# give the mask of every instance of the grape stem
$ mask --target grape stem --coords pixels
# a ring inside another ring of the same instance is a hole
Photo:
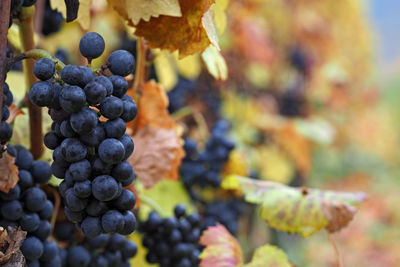
[[[163,215],[163,211],[159,205],[154,201],[150,198],[141,194],[140,197],[140,202],[145,205],[149,207],[157,213],[162,217]]]
[[[28,51],[27,51],[16,56],[8,63],[8,69],[9,69],[16,63],[22,60],[27,59],[32,59],[36,60],[42,58],[47,58],[53,61],[55,64],[57,71],[61,72],[65,65],[63,62],[58,59],[54,57],[48,52],[46,50],[40,49],[32,49]]]
[[[1,1],[0,2],[0,62],[5,62],[6,57],[7,37],[9,23],[10,11],[11,0],[3,0]],[[6,72],[7,72],[5,64],[0,64],[0,118],[2,117],[3,99],[4,92],[3,90]],[[0,155],[2,154],[1,152],[5,150],[4,149],[3,145],[0,145]]]
[[[19,28],[20,38],[23,50],[28,52],[25,53],[27,60],[24,60],[23,64],[23,68],[25,77],[27,92],[28,94],[30,88],[37,80],[33,73],[33,66],[34,64],[33,55],[29,55],[29,51],[35,48],[33,36],[34,32],[33,25],[34,7],[22,8],[19,17]],[[34,158],[37,159],[41,157],[44,151],[43,141],[42,118],[42,109],[36,106],[31,103],[26,95],[25,97],[29,113],[30,142],[30,150]]]

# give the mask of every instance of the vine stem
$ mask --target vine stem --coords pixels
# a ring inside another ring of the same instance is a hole
[[[147,46],[143,37],[140,37],[137,42],[137,63],[134,81],[133,87],[134,93],[142,89],[146,79],[145,74],[146,60]]]
[[[343,264],[339,249],[335,240],[332,234],[327,231],[326,231],[330,242],[333,248],[335,253],[335,257],[337,262],[337,267],[343,267]]]
[[[156,212],[162,217],[163,215],[163,210],[159,207],[157,203],[155,202],[150,198],[141,194],[140,197],[140,202],[145,205],[146,205],[152,209]]]
[[[145,41],[143,37],[139,37],[136,48],[137,50],[137,62],[133,86],[133,99],[134,99],[136,103],[139,109],[141,92],[143,88],[146,81],[146,59],[147,49],[148,49]],[[133,133],[134,134],[136,133],[137,129],[137,120],[138,119],[134,120],[132,125]]]
[[[40,158],[44,151],[43,142],[42,119],[42,109],[32,104],[26,94],[25,97],[29,113],[30,142],[30,150],[35,160],[36,159]],[[20,13],[19,20],[20,20],[19,27],[20,38],[23,50],[26,51],[34,49],[34,41],[33,37],[34,31],[33,25],[34,7],[22,8]],[[23,68],[26,82],[27,92],[28,94],[30,88],[37,80],[33,73],[34,60],[29,58],[23,62]]]
[[[6,64],[4,64],[6,58],[7,36],[9,23],[10,11],[11,0],[1,0],[0,3],[0,62],[2,62],[2,64],[0,64],[0,119],[2,116],[3,100],[4,90],[3,90],[6,72],[7,72],[6,68]],[[3,147],[2,145],[0,151],[3,151]]]

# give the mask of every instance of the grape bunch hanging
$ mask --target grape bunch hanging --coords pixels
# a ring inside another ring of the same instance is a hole
[[[122,188],[131,184],[135,176],[133,168],[125,161],[132,153],[134,149],[134,144],[130,136],[126,134],[126,123],[134,119],[137,113],[137,107],[133,99],[125,94],[128,88],[128,84],[124,77],[132,73],[135,64],[133,56],[125,50],[117,50],[110,54],[106,66],[113,75],[109,77],[93,72],[88,66],[67,65],[57,74],[55,64],[52,59],[42,58],[36,61],[33,71],[36,77],[41,80],[33,84],[29,92],[29,98],[35,105],[49,108],[49,113],[53,119],[52,130],[45,135],[44,142],[47,147],[53,150],[53,157],[54,161],[51,168],[54,175],[63,180],[59,187],[59,192],[65,203],[64,211],[67,218],[78,225],[85,235],[91,237],[97,236],[103,233],[118,233],[127,235],[135,231],[136,219],[131,210],[135,204],[136,199],[131,191]],[[81,54],[87,58],[90,63],[92,59],[99,57],[104,51],[105,42],[99,34],[90,31],[82,37],[79,44]]]

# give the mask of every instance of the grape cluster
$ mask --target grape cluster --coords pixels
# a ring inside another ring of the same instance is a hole
[[[78,223],[84,234],[91,237],[104,233],[118,233],[126,235],[134,232],[136,221],[134,214],[130,211],[133,207],[136,200],[132,192],[122,188],[131,184],[135,176],[133,168],[126,160],[132,153],[134,149],[134,144],[130,136],[125,133],[126,127],[125,123],[134,119],[137,113],[137,106],[131,97],[125,94],[128,88],[128,84],[123,76],[130,74],[134,66],[134,59],[128,51],[116,50],[109,56],[107,66],[114,75],[110,77],[101,75],[95,76],[92,70],[86,66],[66,65],[60,73],[62,83],[52,78],[55,74],[55,65],[51,59],[43,58],[35,62],[33,71],[36,77],[42,80],[32,85],[29,94],[29,98],[35,105],[49,107],[49,112],[53,120],[52,130],[45,135],[44,142],[47,147],[53,150],[53,162],[51,168],[54,175],[63,180],[59,187],[59,191],[65,203],[65,215],[70,221]],[[79,46],[81,54],[90,60],[98,57],[103,53],[105,45],[103,38],[97,33],[92,32],[84,35],[81,40]]]
[[[242,215],[244,211],[243,202],[236,199],[231,199],[227,201],[217,201],[207,204],[206,205],[204,211],[204,228],[216,225],[217,222],[224,225],[232,234],[236,234],[238,227],[238,218]]]
[[[34,161],[31,153],[22,146],[16,146],[8,146],[7,151],[10,155],[16,158],[15,163],[19,170],[19,182],[7,193],[0,192],[0,198],[1,202],[0,209],[0,225],[5,228],[9,227],[21,227],[22,230],[27,232],[27,236],[22,245],[21,250],[27,261],[28,266],[61,266],[58,247],[56,242],[47,240],[53,230],[49,221],[53,212],[53,205],[39,185],[48,182],[51,177],[51,171],[50,166],[47,162],[41,161]]]
[[[129,259],[135,256],[137,252],[137,245],[132,241],[128,240],[125,236],[118,234],[101,234],[95,237],[87,237],[81,242],[76,243],[77,238],[74,238],[75,228],[69,223],[66,222],[56,225],[55,232],[56,239],[69,242],[68,248],[60,250],[61,263],[63,267],[106,267],[111,266],[126,267],[130,267]]]
[[[13,131],[12,127],[5,121],[9,118],[10,114],[9,106],[12,104],[13,100],[13,95],[11,92],[7,83],[3,83],[3,97],[2,114],[0,126],[0,144],[3,145],[5,144],[11,139]]]
[[[228,158],[230,153],[234,147],[234,143],[226,136],[229,126],[226,121],[220,120],[215,125],[212,131],[210,139],[207,142],[204,151],[199,153],[198,151],[196,142],[186,137],[184,147],[186,154],[180,169],[181,176],[186,187],[189,188],[194,185],[205,186],[213,186],[215,187],[220,185],[221,179],[220,174]]]
[[[141,229],[144,233],[143,244],[148,250],[146,256],[146,260],[150,263],[158,263],[162,267],[193,267],[198,266],[200,250],[198,246],[198,242],[200,237],[200,216],[196,213],[186,215],[185,207],[182,205],[177,205],[174,209],[175,217],[171,217],[162,219],[155,212],[151,212],[147,220],[141,225]]]
[[[174,88],[168,92],[169,104],[168,108],[171,113],[172,113],[184,107],[187,103],[190,96],[194,91],[195,87],[195,82],[192,80],[187,79],[180,76],[179,75],[178,80],[178,81]]]

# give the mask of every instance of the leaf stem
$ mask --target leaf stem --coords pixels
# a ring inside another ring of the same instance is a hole
[[[34,105],[30,102],[28,97],[26,97],[29,114],[30,142],[30,150],[33,155],[34,159],[38,159],[42,155],[44,151],[43,142],[42,119],[42,109]],[[34,7],[22,8],[20,14],[19,18],[20,22],[19,27],[20,38],[23,50],[26,51],[34,49],[34,44],[33,33],[34,35],[33,23]],[[37,80],[33,73],[33,68],[34,62],[33,57],[27,55],[28,59],[23,62],[23,67],[27,90],[27,94],[29,91],[29,89]]]
[[[10,11],[11,0],[3,0],[1,1],[0,2],[0,62],[5,62],[6,57],[7,37],[9,23]],[[6,64],[0,64],[0,118],[2,117],[3,99],[4,92],[3,90],[6,72]],[[3,145],[0,145],[0,154],[1,156],[1,151],[3,151]]]
[[[140,197],[140,202],[149,207],[159,214],[162,218],[164,216],[163,211],[159,205],[154,201],[150,198],[141,194]]]
[[[334,250],[335,254],[336,261],[337,263],[337,267],[343,267],[343,264],[339,249],[338,248],[337,244],[332,234],[327,231],[328,238]]]

